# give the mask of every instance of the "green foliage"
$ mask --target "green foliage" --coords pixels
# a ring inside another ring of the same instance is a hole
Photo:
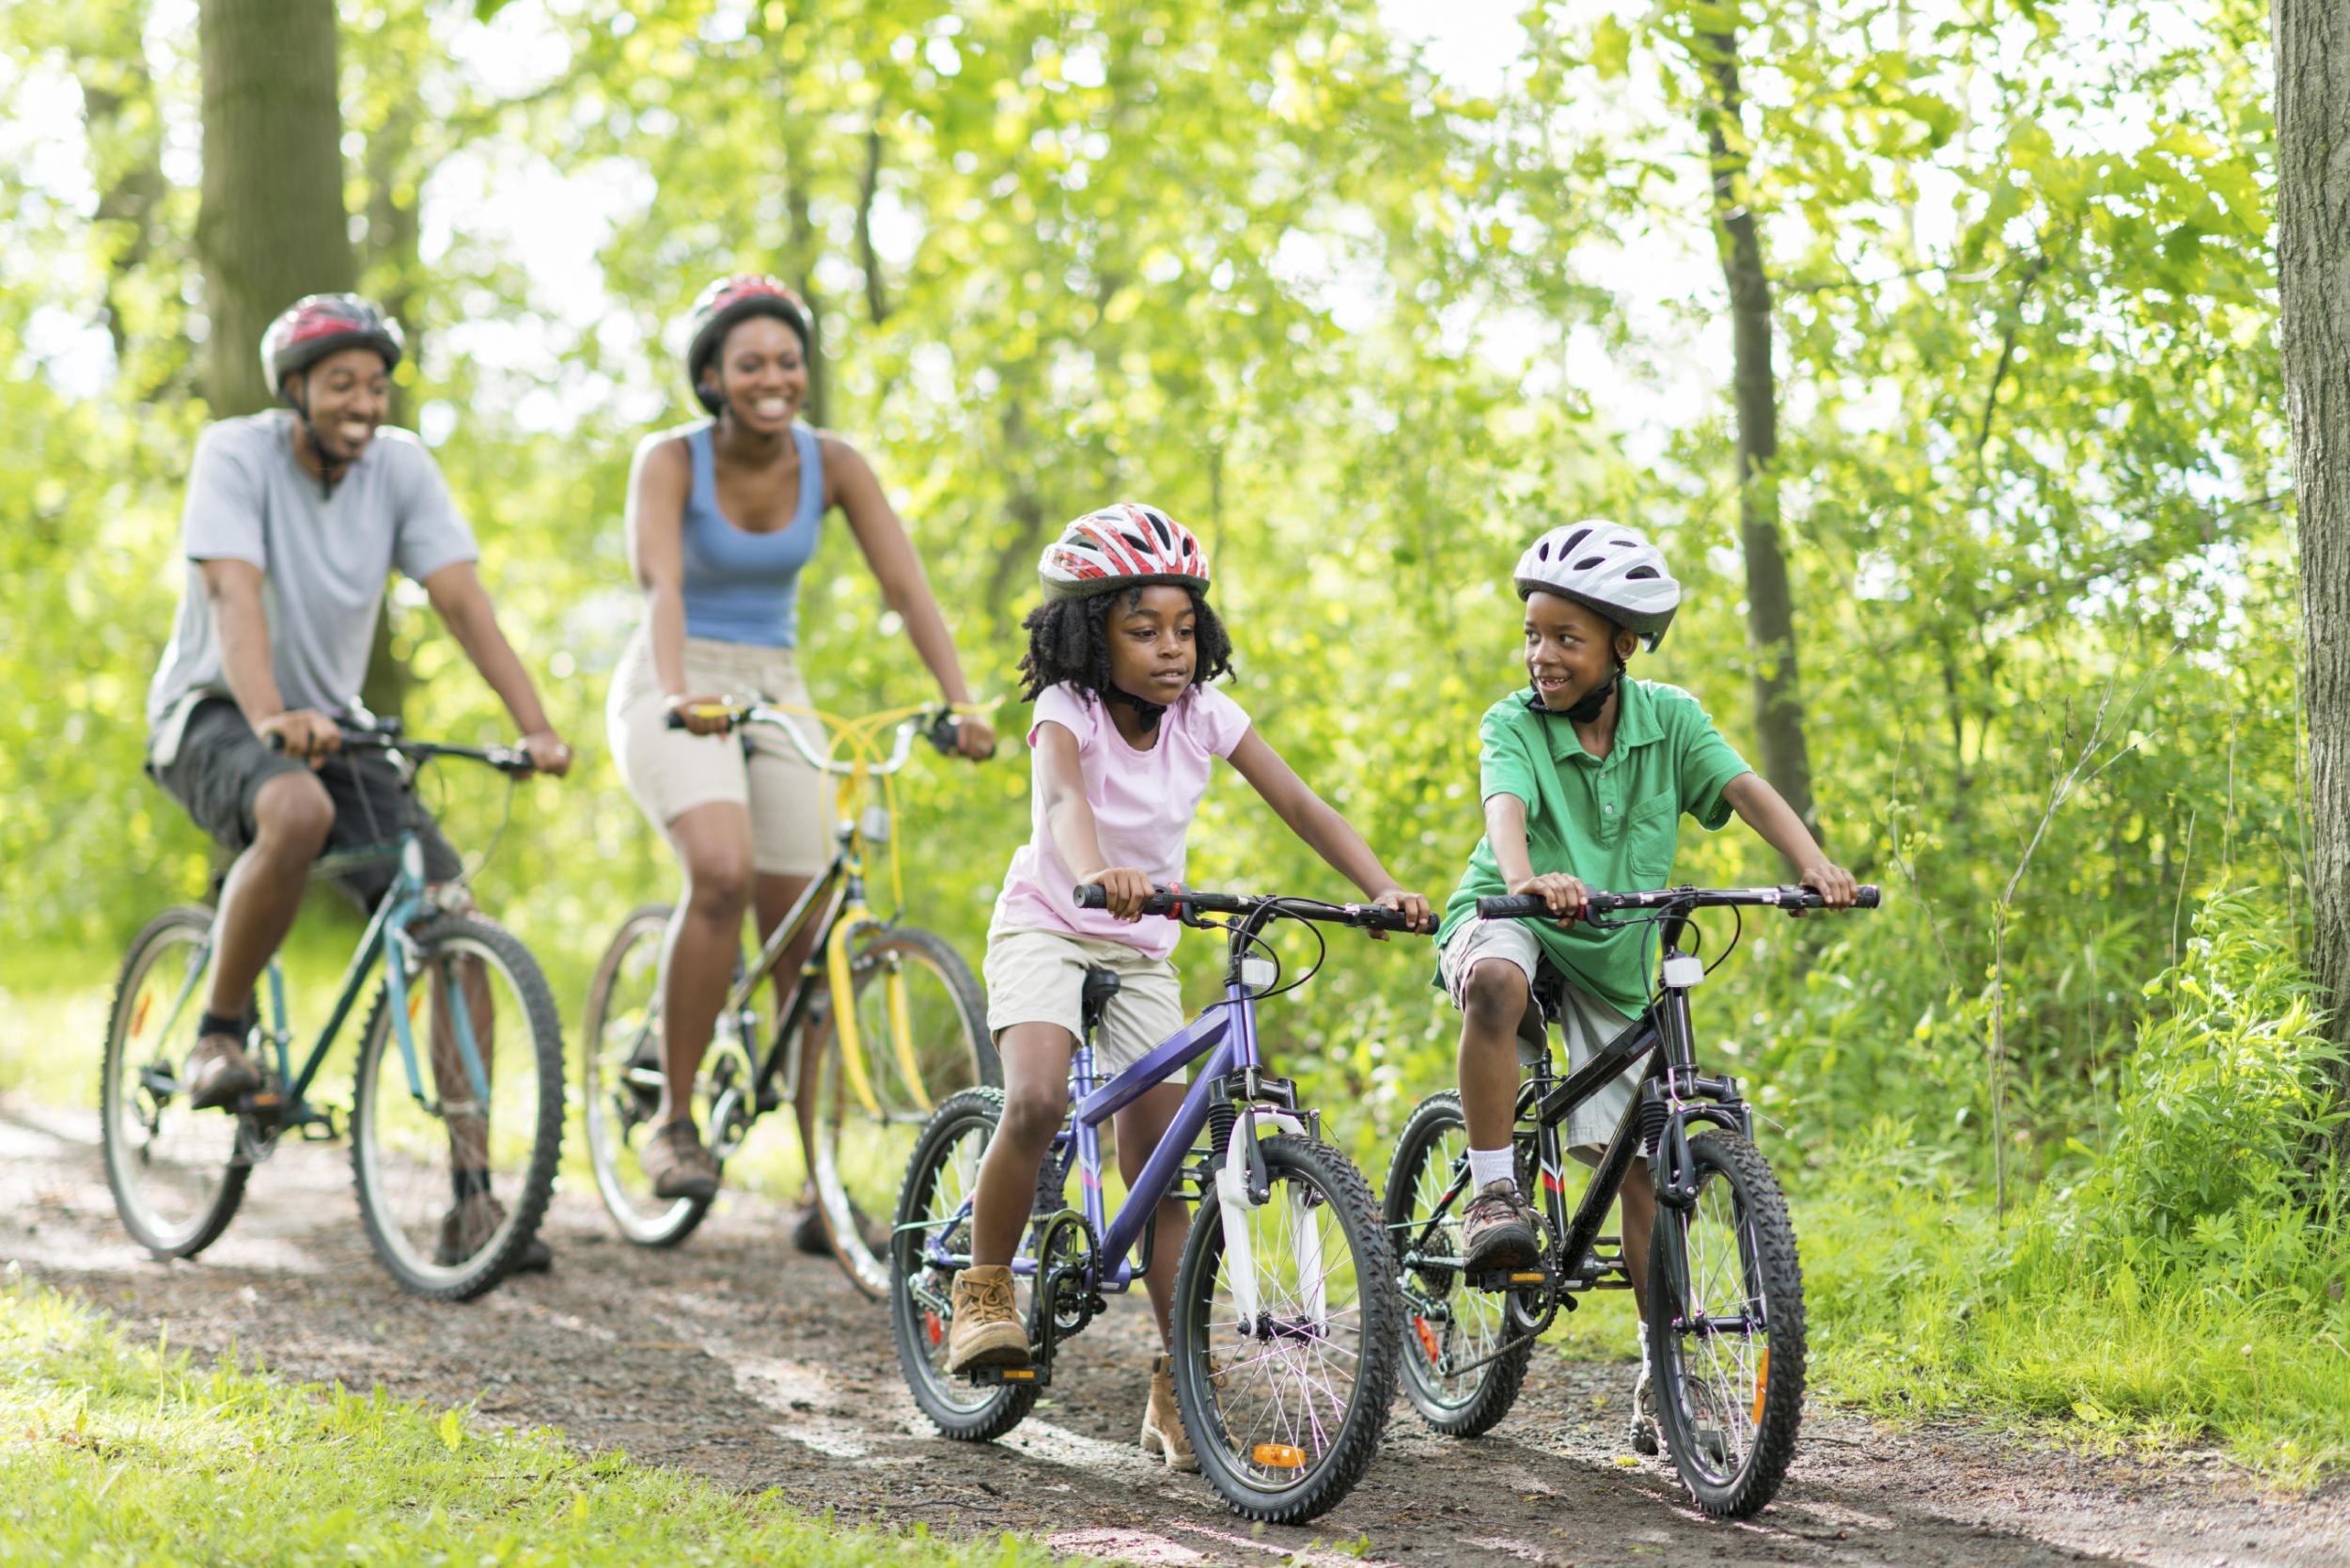
[[[2220,1440],[2250,1467],[2300,1482],[2350,1460],[2350,1309],[2343,1300],[2350,1247],[2350,1184],[2337,1166],[2312,1167],[2310,1152],[2341,1112],[2326,1107],[2325,1085],[2335,1061],[2308,1005],[2306,982],[2275,918],[2237,898],[2208,902],[2183,962],[2150,984],[2107,1152],[2004,1226],[1950,1159],[1921,1147],[1912,1123],[1883,1117],[1844,1147],[1803,1209],[1807,1285],[1833,1392],[1895,1411],[1988,1411],[2073,1421],[2075,1434],[2108,1440]]]
[[[774,1494],[737,1495],[677,1473],[638,1468],[619,1451],[581,1455],[554,1429],[511,1430],[479,1425],[468,1414],[332,1388],[287,1386],[227,1358],[197,1367],[186,1353],[131,1343],[87,1310],[10,1278],[0,1288],[0,1560],[152,1565],[458,1561],[522,1568],[538,1565],[778,1563],[794,1568],[849,1568],[900,1560],[1007,1568],[1047,1562],[1049,1554],[1008,1537],[956,1543],[912,1530],[852,1529],[793,1511]]]

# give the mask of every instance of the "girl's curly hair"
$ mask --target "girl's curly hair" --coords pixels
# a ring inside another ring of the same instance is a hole
[[[1032,701],[1048,686],[1067,682],[1103,698],[1112,689],[1106,621],[1114,602],[1121,598],[1129,610],[1139,604],[1142,588],[1137,587],[1086,598],[1048,601],[1028,613],[1022,624],[1028,635],[1028,647],[1019,665],[1024,682],[1022,700]],[[1232,647],[1221,620],[1198,589],[1186,588],[1195,615],[1195,639],[1198,651],[1192,684],[1201,685],[1230,671]]]

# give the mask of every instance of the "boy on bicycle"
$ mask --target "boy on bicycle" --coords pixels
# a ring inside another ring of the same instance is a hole
[[[1588,885],[1623,892],[1669,886],[1682,814],[1718,830],[1734,811],[1837,909],[1855,902],[1855,878],[1828,859],[1786,801],[1736,754],[1692,695],[1672,686],[1627,678],[1627,662],[1641,646],[1656,649],[1682,598],[1661,553],[1636,530],[1597,520],[1551,528],[1519,557],[1513,578],[1524,610],[1525,665],[1531,688],[1495,702],[1480,723],[1485,829],[1438,929],[1438,981],[1463,1013],[1458,1070],[1474,1194],[1464,1212],[1464,1257],[1469,1273],[1529,1266],[1538,1259],[1543,1221],[1518,1183],[1511,1141],[1519,1078],[1518,1032],[1542,976],[1555,990],[1571,1071],[1596,1054],[1643,1011],[1650,993],[1642,930],[1577,926]],[[1575,1108],[1565,1139],[1577,1159],[1595,1164],[1637,1091],[1644,1061]],[[1644,1298],[1653,1192],[1645,1162],[1634,1162],[1621,1191],[1624,1260],[1637,1297]],[[1504,894],[1539,895],[1559,923],[1477,917],[1476,899]],[[1636,1448],[1655,1450],[1644,1330],[1631,1435]]]

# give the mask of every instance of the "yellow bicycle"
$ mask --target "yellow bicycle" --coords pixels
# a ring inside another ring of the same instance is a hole
[[[875,916],[867,903],[867,850],[891,842],[895,775],[905,766],[917,734],[950,754],[955,710],[899,709],[853,719],[788,705],[751,701],[701,707],[696,713],[781,729],[810,765],[840,780],[835,853],[755,957],[741,963],[694,1086],[694,1109],[713,1155],[722,1163],[740,1149],[753,1121],[782,1105],[802,1104],[804,1151],[833,1251],[860,1291],[878,1298],[889,1288],[886,1227],[914,1143],[936,1105],[962,1090],[1002,1081],[979,986],[959,953],[939,935]],[[671,906],[649,903],[627,916],[594,973],[584,1019],[582,1088],[589,1155],[603,1201],[626,1239],[647,1247],[676,1246],[700,1223],[712,1200],[659,1199],[637,1160],[639,1139],[650,1137],[663,1090],[660,959]],[[779,957],[809,929],[822,934],[768,1025],[760,1002]],[[831,737],[820,755],[792,719],[814,718]],[[893,910],[904,907],[895,846],[887,855]],[[813,1071],[812,1091],[803,1099],[804,1071]]]

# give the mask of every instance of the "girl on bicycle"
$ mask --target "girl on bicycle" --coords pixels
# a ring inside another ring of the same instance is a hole
[[[1786,801],[1736,754],[1689,692],[1628,677],[1627,663],[1643,644],[1653,652],[1672,619],[1682,594],[1660,552],[1635,529],[1594,520],[1551,528],[1524,552],[1513,576],[1522,602],[1526,689],[1494,703],[1480,721],[1481,792],[1486,830],[1447,907],[1438,939],[1438,982],[1462,1011],[1458,1068],[1473,1193],[1462,1218],[1467,1273],[1528,1266],[1538,1259],[1543,1220],[1518,1184],[1511,1142],[1519,1079],[1518,1031],[1542,974],[1556,971],[1559,1022],[1573,1071],[1601,1050],[1645,1008],[1650,987],[1643,931],[1575,926],[1588,884],[1617,891],[1668,886],[1684,812],[1711,831],[1737,814],[1835,908],[1851,907],[1857,888],[1850,873],[1830,861]],[[1656,1451],[1644,1313],[1653,1195],[1646,1162],[1635,1162],[1621,1187],[1623,1255],[1641,1314],[1642,1367],[1635,1391],[1631,1441],[1645,1453]],[[1645,1064],[1636,1064],[1571,1115],[1566,1139],[1574,1157],[1595,1164],[1635,1093]],[[1539,894],[1559,923],[1477,917],[1478,897]]]
[[[953,1283],[948,1370],[1028,1365],[1030,1349],[1009,1269],[1036,1194],[1040,1168],[1068,1110],[1068,1074],[1081,1022],[1082,976],[1089,966],[1112,969],[1122,982],[1104,1016],[1095,1062],[1103,1079],[1134,1065],[1185,1021],[1171,954],[1179,930],[1171,923],[1138,924],[1151,886],[1181,884],[1187,833],[1216,757],[1225,758],[1306,843],[1379,905],[1407,912],[1420,931],[1430,924],[1428,901],[1400,889],[1355,828],[1300,780],[1230,698],[1208,683],[1230,670],[1230,641],[1208,601],[1210,563],[1192,532],[1153,507],[1121,502],[1076,519],[1044,550],[1039,568],[1045,602],[1027,616],[1023,698],[1032,700],[1032,838],[1014,854],[991,924],[984,967],[990,1019],[1003,1064],[1005,1108],[974,1191],[972,1264]],[[1182,1105],[1180,1076],[1152,1088],[1114,1119],[1120,1168],[1132,1183]],[[1167,1355],[1155,1356],[1140,1441],[1175,1469],[1198,1469],[1178,1417]],[[1165,1347],[1186,1209],[1173,1197],[1159,1204],[1146,1287]],[[1104,911],[1079,910],[1072,889],[1091,882],[1107,889]]]
[[[629,559],[644,593],[645,619],[616,670],[606,708],[611,749],[632,796],[676,850],[686,885],[669,929],[663,966],[663,1100],[639,1161],[660,1198],[709,1198],[719,1174],[692,1121],[690,1090],[730,982],[746,907],[756,908],[761,938],[772,932],[831,854],[824,782],[780,735],[754,734],[747,748],[697,706],[743,698],[805,707],[808,700],[796,660],[798,588],[827,510],[841,510],[885,596],[950,704],[971,702],[954,645],[904,527],[866,460],[845,441],[797,420],[809,385],[810,319],[799,296],[771,277],[740,274],[712,283],[692,306],[686,374],[710,420],[649,436],[634,454],[626,521]],[[988,725],[967,716],[958,724],[958,750],[974,760],[991,755],[995,740]],[[794,976],[807,954],[787,950],[775,973]],[[684,729],[667,729],[667,714],[682,712]]]

